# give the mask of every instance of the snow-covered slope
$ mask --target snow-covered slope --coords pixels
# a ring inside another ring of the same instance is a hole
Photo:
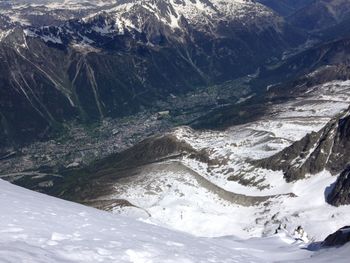
[[[231,257],[235,256],[244,260],[254,260],[254,257],[240,251],[235,252],[236,255],[231,255],[229,246],[223,242],[223,246],[214,240],[200,239],[181,233],[171,231],[128,218],[113,215],[93,209],[35,193],[9,184],[0,180],[1,193],[0,198],[0,262],[40,262],[44,263],[53,262],[195,262],[231,262]]]
[[[304,249],[303,245],[282,233],[269,238],[248,240],[244,241],[228,236],[220,238],[199,238],[186,234],[169,230],[132,219],[107,213],[80,205],[57,199],[23,189],[0,180],[0,261],[11,263],[24,262],[28,263],[81,262],[121,262],[144,263],[148,262],[159,263],[169,263],[228,262],[260,262],[287,261],[296,262],[326,262],[330,259],[335,259],[339,262],[346,262],[349,252],[349,245],[336,250],[332,249],[315,252]],[[335,257],[333,252],[337,252]]]

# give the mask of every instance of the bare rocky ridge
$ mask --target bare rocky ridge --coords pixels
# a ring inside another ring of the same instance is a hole
[[[350,146],[349,134],[350,120],[349,112],[347,111],[335,119],[330,121],[325,127],[318,132],[314,132],[306,135],[303,139],[294,143],[290,146],[273,156],[263,160],[256,161],[255,164],[271,170],[283,170],[285,179],[290,182],[305,178],[306,174],[317,174],[325,169],[330,171],[334,175],[340,174],[335,184],[331,189],[327,196],[327,201],[334,206],[346,205],[350,204],[350,191],[349,168],[345,168],[350,164],[349,150]]]
[[[289,182],[304,178],[306,174],[315,174],[322,171],[323,169],[327,169],[334,174],[338,174],[349,164],[350,160],[348,152],[349,150],[349,128],[350,118],[347,111],[337,118],[331,121],[322,129],[318,132],[315,132],[308,134],[303,138],[272,157],[257,162],[257,164],[268,169],[277,170],[283,169],[285,178]]]
[[[333,142],[331,138],[329,138],[331,133],[334,132],[334,123],[331,123],[319,132],[315,132],[308,134],[302,139],[294,143],[290,146],[273,156],[264,160],[257,161],[257,165],[261,166],[267,169],[276,170],[283,170],[285,179],[289,182],[305,178],[305,174],[315,174],[321,171],[326,167]]]
[[[205,189],[219,198],[233,204],[245,206],[252,206],[261,204],[272,198],[278,197],[278,195],[264,196],[250,196],[227,191],[211,182],[196,172],[181,163],[181,158],[185,156],[210,165],[217,165],[217,160],[210,159],[205,151],[197,151],[184,141],[180,141],[171,134],[152,138],[147,139],[125,151],[111,156],[95,163],[86,168],[80,169],[74,169],[64,172],[62,176],[33,174],[33,177],[29,174],[23,179],[16,180],[16,184],[24,184],[31,180],[33,189],[66,199],[93,206],[100,209],[106,210],[126,206],[135,206],[127,200],[120,199],[116,199],[112,196],[122,196],[124,187],[131,187],[136,181],[139,185],[145,184],[144,189],[147,192],[148,187],[153,188],[157,183],[155,180],[152,184],[152,174],[163,171],[164,177],[168,177],[167,174],[173,172],[186,174],[195,180],[201,188]],[[162,191],[159,188],[153,195],[162,195]],[[49,180],[51,180],[51,185],[44,185]],[[187,179],[183,179],[183,184],[187,183]],[[291,194],[288,196],[292,197],[295,195]],[[30,188],[30,185],[25,185]]]
[[[94,163],[83,169],[73,169],[64,173],[64,179],[60,182],[59,177],[55,181],[55,187],[52,189],[42,189],[50,194],[57,195],[64,198],[80,202],[85,202],[99,198],[107,195],[113,193],[114,189],[113,185],[120,179],[124,178],[131,177],[141,172],[144,166],[163,161],[173,158],[177,158],[183,155],[191,155],[195,158],[206,158],[205,155],[196,152],[191,146],[184,142],[179,141],[174,137],[170,135],[164,135],[164,136],[147,139],[136,145],[120,153],[115,154]]]

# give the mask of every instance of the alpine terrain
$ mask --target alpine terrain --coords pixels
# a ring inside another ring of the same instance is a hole
[[[348,262],[350,240],[350,2],[345,0],[87,0],[5,0],[0,2],[0,262],[155,262]]]

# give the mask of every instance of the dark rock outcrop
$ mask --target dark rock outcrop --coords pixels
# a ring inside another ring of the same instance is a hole
[[[273,170],[283,170],[285,179],[289,182],[305,178],[305,174],[315,174],[325,169],[335,175],[340,174],[336,182],[332,187],[330,192],[326,198],[328,203],[335,206],[346,205],[350,205],[350,116],[348,110],[345,114],[329,122],[322,130],[317,133],[314,132],[307,135],[302,139],[294,143],[289,147],[269,158],[255,162],[256,165]]]
[[[180,158],[184,156],[210,163],[208,156],[203,152],[197,151],[184,141],[179,140],[174,136],[170,134],[162,136],[149,138],[122,152],[114,154],[101,160],[94,162],[87,167],[79,169],[75,168],[69,169],[65,169],[59,172],[60,176],[54,176],[48,175],[43,178],[36,177],[34,173],[33,176],[26,176],[14,182],[16,184],[30,189],[66,199],[81,202],[86,202],[108,194],[114,191],[114,186],[115,182],[123,178],[128,178],[141,173],[145,166],[157,163]],[[47,181],[52,181],[53,187],[40,187],[41,183]]]
[[[273,156],[256,162],[257,165],[272,170],[281,170],[284,172],[284,176],[287,182],[289,182],[304,178],[307,173],[314,174],[320,172],[326,167],[329,160],[330,151],[332,151],[333,141],[332,135],[335,131],[337,125],[337,121],[331,121],[325,128],[318,132],[313,132],[307,135],[299,141],[294,143],[290,146]]]
[[[322,242],[322,246],[324,247],[328,247],[339,246],[343,245],[349,242],[350,242],[350,226],[346,226],[341,228],[334,233],[330,235]]]
[[[335,206],[345,205],[349,205],[350,203],[350,166],[349,166],[341,173],[327,198],[327,202]]]
[[[285,179],[289,182],[304,178],[306,174],[315,174],[325,169],[329,170],[333,174],[335,175],[341,172],[350,162],[350,117],[347,112],[336,118],[330,121],[321,131],[308,134],[303,138],[272,157],[255,162],[259,166],[273,170],[283,170]]]

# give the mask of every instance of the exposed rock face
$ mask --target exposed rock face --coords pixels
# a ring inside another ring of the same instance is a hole
[[[350,226],[346,226],[339,229],[339,230],[334,233],[330,235],[323,241],[322,246],[325,247],[339,246],[343,245],[348,242],[350,242]]]
[[[304,178],[306,174],[315,174],[325,169],[329,170],[331,173],[336,174],[340,173],[350,162],[350,139],[349,141],[350,132],[349,128],[350,122],[350,117],[347,112],[338,118],[330,121],[323,129],[316,133],[307,134],[304,138],[294,143],[289,147],[277,154],[269,158],[256,162],[260,165],[266,168],[274,170],[283,170],[285,178],[288,182]]]
[[[168,134],[163,136],[149,138],[130,148],[120,153],[111,156],[94,164],[93,167],[98,167],[95,172],[100,172],[104,166],[112,167],[116,169],[121,170],[129,168],[134,168],[143,165],[155,162],[171,157],[176,156],[180,156],[186,154],[195,154],[196,152],[189,144],[183,141],[179,141],[175,136]]]
[[[306,136],[272,157],[257,162],[260,165],[268,169],[277,170],[283,170],[285,179],[289,182],[304,178],[307,173],[314,174],[323,170],[328,162],[330,152],[333,142],[331,137],[337,122],[331,122],[323,129],[317,133],[314,132],[306,135]]]
[[[335,206],[345,205],[349,205],[350,203],[350,167],[348,167],[341,173],[336,182],[332,190],[328,196],[327,197],[327,202]],[[350,233],[349,235],[349,242],[350,240]]]
[[[349,152],[350,148],[350,117],[348,112],[346,116],[346,117],[341,118],[338,123],[337,132],[335,136],[333,149],[329,159],[328,167],[335,173],[340,171],[340,170],[344,169],[349,162],[350,158]]]
[[[290,182],[305,178],[305,174],[315,174],[325,169],[336,175],[340,173],[340,175],[327,197],[327,202],[335,206],[346,205],[350,205],[350,118],[349,111],[335,119],[330,121],[321,131],[308,134],[303,138],[275,155],[269,158],[255,162],[257,165],[274,170],[282,170],[286,181]]]

